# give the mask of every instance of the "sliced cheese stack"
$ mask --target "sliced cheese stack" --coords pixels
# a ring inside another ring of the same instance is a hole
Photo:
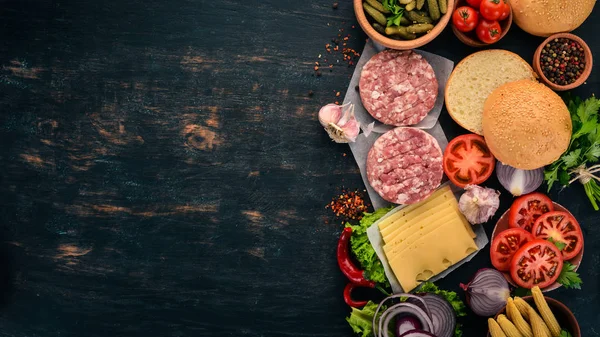
[[[386,218],[379,223],[379,229],[384,242],[383,247],[388,263],[405,292],[409,292],[415,288],[422,282],[442,272],[478,249],[474,241],[476,236],[468,222],[458,209],[458,203],[450,187],[446,185],[435,192],[427,199],[419,203],[408,206]]]

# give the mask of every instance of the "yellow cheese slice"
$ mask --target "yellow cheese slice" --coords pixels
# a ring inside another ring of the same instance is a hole
[[[439,196],[451,190],[448,184],[438,189],[430,196],[424,200],[414,204],[409,205],[396,212],[380,222],[378,226],[383,236],[384,230],[394,224],[394,222],[412,211],[425,205],[433,200]]]
[[[477,250],[477,246],[462,224],[458,222],[450,222],[438,228],[427,235],[412,243],[401,253],[389,262],[391,268],[405,292],[411,291],[421,283],[442,272]]]
[[[402,226],[401,226],[395,231],[387,236],[383,237],[384,244],[390,244],[396,241],[401,240],[406,237],[405,233],[415,227],[422,227],[425,225],[429,225],[438,218],[450,215],[457,219],[457,209],[453,204],[457,202],[454,196],[450,196],[437,206],[417,214],[408,222]]]
[[[443,188],[443,193],[441,193],[432,198],[427,199],[427,202],[414,209],[404,212],[404,209],[396,213],[403,213],[401,217],[397,218],[393,223],[382,230],[380,229],[381,234],[384,241],[393,233],[397,230],[417,219],[428,211],[442,204],[448,200],[452,199],[456,200],[452,192],[449,188]]]
[[[411,228],[406,233],[389,244],[384,246],[383,248],[387,258],[392,259],[399,254],[411,244],[411,243],[416,241],[441,227],[451,223],[455,224],[457,226],[463,226],[459,219],[457,219],[456,215],[451,213],[445,216],[436,218],[436,219],[428,224],[423,223],[423,225]]]

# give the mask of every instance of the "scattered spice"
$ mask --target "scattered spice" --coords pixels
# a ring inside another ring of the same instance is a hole
[[[344,218],[348,220],[358,220],[362,219],[363,215],[368,209],[368,205],[365,203],[361,192],[357,190],[348,192],[348,191],[342,188],[342,194],[338,196],[333,198],[331,202],[324,207],[332,210],[338,218]]]
[[[337,9],[339,4],[337,3],[339,2],[335,2],[332,4],[332,8],[335,9]]]
[[[582,74],[586,66],[585,56],[583,47],[577,42],[566,38],[556,38],[544,46],[541,52],[540,61],[543,74],[548,80],[558,85],[568,85],[576,81]]]
[[[312,97],[314,94],[313,90],[309,90],[308,95],[310,97]]]

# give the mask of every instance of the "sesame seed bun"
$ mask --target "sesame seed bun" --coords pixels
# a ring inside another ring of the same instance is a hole
[[[597,0],[510,0],[513,13],[513,21],[523,30],[533,35],[542,36],[549,36],[555,33],[562,32],[569,32],[580,26],[587,18],[591,13]]]
[[[491,93],[485,101],[482,121],[484,138],[490,150],[499,161],[516,168],[530,170],[539,168],[554,162],[567,150],[570,140],[572,129],[572,124],[569,112],[564,102],[557,94],[547,87],[537,82],[529,80],[521,80],[502,85]]]

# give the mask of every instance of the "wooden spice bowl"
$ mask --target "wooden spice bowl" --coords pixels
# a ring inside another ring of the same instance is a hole
[[[476,33],[476,29],[470,32],[462,32],[457,29],[453,24],[451,24],[453,33],[460,41],[469,46],[479,48],[491,45],[501,40],[508,32],[512,24],[513,17],[512,6],[511,7],[511,11],[508,17],[504,20],[499,22],[501,29],[501,33],[500,38],[496,41],[492,43],[488,44],[483,42],[478,39]],[[469,6],[466,0],[457,0],[455,8],[456,9],[463,6]],[[481,16],[478,9],[475,10],[479,13],[479,17],[481,20]]]
[[[493,230],[490,241],[494,240],[498,234],[505,230],[510,228],[508,221],[509,213],[508,209],[500,218],[497,222]],[[575,257],[568,261],[575,266],[575,271],[577,271],[581,263],[584,251],[585,246],[585,242],[584,240],[581,250]],[[561,283],[555,282],[547,287],[540,289],[544,292],[548,292],[562,287]],[[572,216],[575,220],[575,217],[563,206],[553,201],[554,211],[560,211],[565,212]],[[516,288],[518,287],[513,280],[509,272],[501,272],[509,284]]]
[[[574,337],[581,337],[581,333],[579,325],[577,320],[575,316],[567,306],[560,302],[554,299],[548,297],[544,297],[553,314],[554,314],[561,328],[568,331]],[[535,309],[536,307],[532,296],[524,296],[523,299]],[[506,306],[496,314],[494,318],[495,320],[501,314],[506,314]],[[491,337],[489,330],[487,336]]]
[[[533,60],[533,67],[542,82],[553,90],[556,91],[564,91],[573,89],[579,86],[585,82],[591,74],[593,63],[593,58],[591,50],[587,44],[580,38],[574,34],[566,33],[557,33],[549,37],[540,44],[535,53]],[[559,85],[552,82],[543,74],[540,63],[541,53],[545,45],[557,38],[565,38],[576,42],[581,45],[584,51],[584,55],[586,66],[579,78],[573,83],[566,85]]]
[[[448,0],[447,12],[439,20],[431,31],[424,35],[413,40],[395,40],[377,32],[370,23],[363,9],[363,0],[354,0],[354,9],[357,20],[364,32],[375,42],[388,48],[402,50],[414,49],[422,46],[430,42],[440,34],[448,24],[451,18],[454,7],[455,0]]]

